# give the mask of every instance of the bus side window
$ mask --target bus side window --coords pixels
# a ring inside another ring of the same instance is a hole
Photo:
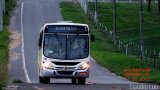
[[[41,47],[42,45],[42,35],[43,35],[41,31],[38,43],[38,46]]]

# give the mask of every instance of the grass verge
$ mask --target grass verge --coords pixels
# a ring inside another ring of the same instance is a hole
[[[138,3],[117,3],[117,8],[116,10],[117,14],[116,16],[117,20],[116,25],[117,23],[117,34],[120,39],[125,43],[127,43],[131,41],[136,42],[134,43],[139,43],[139,32],[140,28],[139,24],[140,24],[139,20],[140,12],[140,4]],[[144,26],[143,25],[144,31],[144,45],[145,49],[154,50],[156,50],[158,53],[160,50],[160,25],[160,15],[158,12],[158,4],[152,3],[151,10],[151,12],[146,11],[148,10],[147,3],[144,3],[143,6],[143,13],[144,18],[143,22]],[[108,30],[112,31],[113,29],[113,3],[98,3],[97,7],[99,8],[97,10],[98,14],[98,18],[100,22],[107,26]],[[93,3],[89,3],[89,10],[91,10],[93,12],[95,8],[94,9],[95,4]]]
[[[13,0],[8,0],[8,1],[6,0],[6,12],[5,12],[3,20],[4,22],[3,24],[4,26],[2,31],[0,31],[0,90],[2,89],[2,83],[7,83],[8,75],[8,52],[9,38],[10,32],[9,34],[8,28],[10,17],[10,13],[15,5],[16,5],[16,2]]]
[[[124,69],[129,68],[151,68],[150,75],[148,76],[149,78],[142,81],[138,80],[138,82],[150,82],[160,84],[160,71],[151,67],[144,62],[137,58],[133,56],[127,56],[118,52],[114,46],[111,41],[106,38],[105,38],[103,33],[99,31],[99,29],[95,27],[92,23],[85,15],[79,4],[74,4],[70,2],[61,2],[60,7],[61,5],[62,10],[61,12],[63,16],[64,20],[76,22],[81,23],[85,23],[89,25],[91,33],[95,35],[96,39],[96,41],[92,43],[91,44],[91,52],[92,56],[97,62],[99,64],[103,66],[113,72],[117,74],[118,75],[125,77],[124,74]]]

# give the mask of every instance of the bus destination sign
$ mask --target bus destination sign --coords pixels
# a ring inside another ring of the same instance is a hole
[[[82,26],[68,25],[50,25],[45,28],[45,33],[61,33],[74,34],[88,34],[88,28],[86,26]]]

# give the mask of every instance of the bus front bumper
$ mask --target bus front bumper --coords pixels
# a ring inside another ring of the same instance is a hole
[[[79,78],[83,77],[84,78],[88,78],[89,76],[89,68],[84,70],[59,70],[49,69],[43,68],[43,70],[41,70],[40,75],[40,77],[44,77],[57,78]]]

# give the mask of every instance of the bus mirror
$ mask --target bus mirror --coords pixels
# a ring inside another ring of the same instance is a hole
[[[41,47],[41,41],[39,41],[38,44],[39,47]]]
[[[41,31],[38,43],[38,46],[41,47],[42,45],[42,35],[43,35]]]
[[[40,37],[38,42],[38,46],[41,47],[42,45],[42,38]]]
[[[93,36],[92,34],[90,40],[91,38],[91,42],[94,42],[95,40],[94,34]]]

